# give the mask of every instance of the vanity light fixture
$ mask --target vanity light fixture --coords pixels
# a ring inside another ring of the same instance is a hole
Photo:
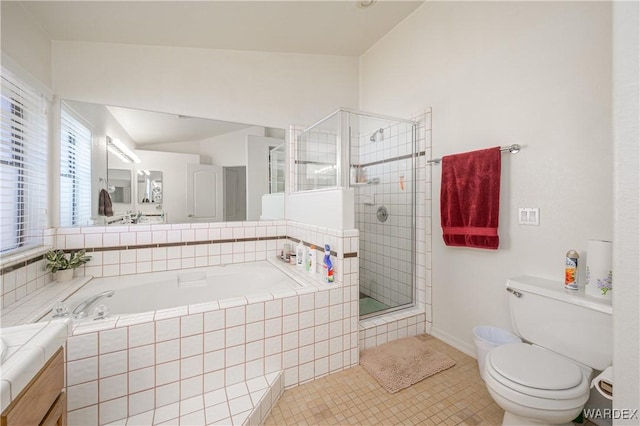
[[[124,162],[131,163],[139,163],[142,161],[140,159],[134,152],[118,139],[107,138],[107,149],[119,158]]]

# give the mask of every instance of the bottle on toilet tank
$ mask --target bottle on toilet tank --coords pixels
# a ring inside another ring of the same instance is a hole
[[[571,250],[567,252],[565,260],[565,289],[574,290],[578,290],[578,262],[579,256],[578,252],[574,250]]]

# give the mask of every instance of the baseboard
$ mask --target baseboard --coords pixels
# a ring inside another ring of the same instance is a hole
[[[453,347],[474,358],[476,358],[476,353],[475,346],[469,344],[451,335],[450,334],[439,329],[434,326],[431,331],[431,335],[439,339]]]

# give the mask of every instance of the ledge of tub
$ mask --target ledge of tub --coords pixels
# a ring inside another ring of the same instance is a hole
[[[301,289],[293,290],[297,294],[342,287],[343,283],[337,280],[331,283],[327,283],[319,273],[310,273],[303,268],[301,268],[296,265],[292,265],[276,258],[267,258],[266,260],[294,280],[301,285]]]
[[[29,294],[6,308],[3,308],[0,314],[0,320],[3,326],[7,327],[38,322],[48,315],[58,301],[64,300],[88,283],[94,277],[89,275],[82,277],[76,277],[67,282],[59,283],[54,281],[47,284],[43,287]]]

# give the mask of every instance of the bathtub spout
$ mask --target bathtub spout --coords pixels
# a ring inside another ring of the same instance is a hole
[[[74,318],[79,319],[86,318],[90,309],[100,300],[107,297],[111,297],[115,294],[115,290],[109,290],[102,293],[93,296],[83,301],[75,307],[72,313]]]

